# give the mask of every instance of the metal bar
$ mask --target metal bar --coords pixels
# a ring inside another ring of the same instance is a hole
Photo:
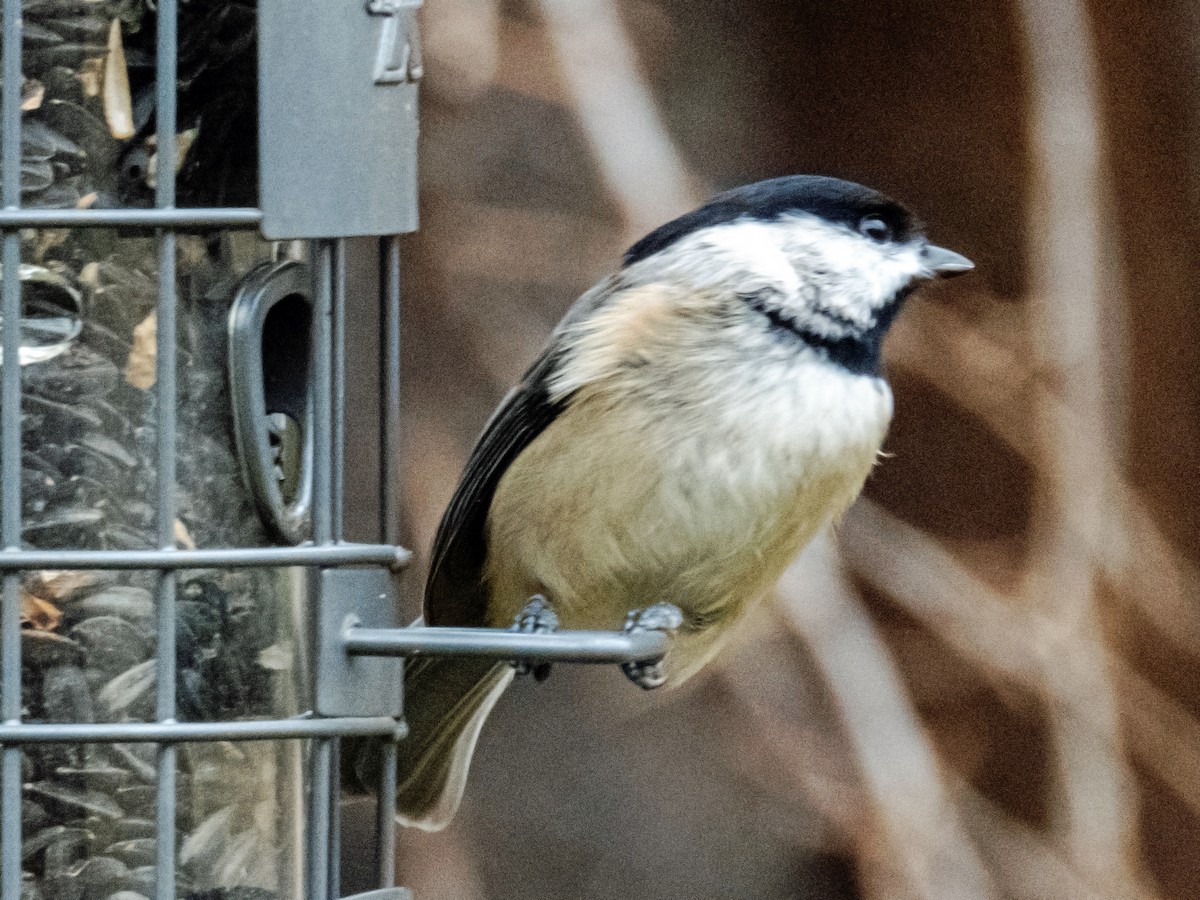
[[[248,720],[219,722],[129,723],[88,724],[82,723],[25,723],[0,725],[0,744],[11,745],[58,743],[178,743],[298,739],[306,739],[335,736],[387,736],[393,739],[404,737],[404,729],[392,717],[336,717],[332,718],[301,718],[270,720]]]
[[[0,493],[3,503],[0,541],[5,548],[19,548],[21,528],[21,500],[20,447],[21,439],[19,341],[21,297],[18,273],[20,256],[19,234],[4,233],[2,254],[3,278],[0,287],[3,321],[3,363],[0,367],[0,416],[3,420],[3,445],[0,449]],[[20,896],[21,802],[20,752],[15,746],[3,746],[0,758],[0,896]],[[21,688],[20,599],[19,576],[16,572],[4,574],[0,604],[0,717],[6,723],[19,724],[21,716]],[[6,74],[5,94],[10,83]]]
[[[339,544],[344,539],[345,428],[344,415],[346,394],[345,379],[345,318],[347,263],[345,238],[338,238],[333,243],[332,264],[330,389],[331,393],[330,454],[331,476],[330,493],[331,541]],[[328,807],[330,819],[328,835],[328,876],[326,896],[334,899],[340,896],[340,868],[341,820],[340,791],[341,747],[340,738],[330,740],[329,783]]]
[[[22,550],[12,549],[0,551],[0,573],[30,569],[167,570],[240,567],[255,568],[303,566],[337,567],[361,565],[382,565],[400,571],[411,562],[411,551],[389,545],[341,544],[336,546],[316,547],[312,545],[293,547],[230,548],[187,550],[86,551],[76,550]]]
[[[3,0],[3,94],[0,102],[3,132],[0,136],[0,163],[3,188],[2,199],[5,210],[16,210],[20,204],[20,192],[21,94],[23,75],[21,67],[22,20],[20,0]]]
[[[0,800],[0,862],[0,897],[19,896],[21,876],[22,811],[21,806],[21,751],[17,744],[5,743],[0,754],[0,782],[2,789]],[[3,727],[19,731],[25,727],[21,721],[20,694],[21,690],[19,628],[20,599],[18,575],[4,577],[3,592],[3,614],[2,618],[4,662],[3,667]]]
[[[20,459],[21,437],[21,377],[19,359],[21,306],[20,265],[20,238],[16,230],[5,230],[2,238],[0,300],[3,360],[0,366],[0,430],[0,543],[6,548],[19,548],[21,528]],[[20,159],[21,129],[20,96],[23,78],[21,68],[22,21],[20,0],[3,0],[3,88],[0,103],[0,175],[3,185],[1,198],[6,211],[20,206]],[[0,752],[0,897],[19,897],[21,893],[21,751],[18,745],[5,744]],[[13,573],[4,575],[0,603],[0,714],[6,727],[21,728],[21,667],[19,575]]]
[[[314,304],[312,333],[314,350],[313,389],[313,434],[314,444],[313,475],[313,542],[318,545],[330,545],[333,539],[332,476],[333,453],[332,404],[332,303],[333,241],[321,240],[313,243],[313,294]]]
[[[330,864],[329,851],[330,806],[332,754],[332,738],[317,738],[312,741],[310,768],[310,803],[308,841],[308,863],[309,867],[307,892],[311,900],[328,900],[327,894]]]
[[[381,453],[380,462],[380,535],[385,544],[399,544],[400,520],[398,497],[400,423],[400,236],[393,235],[380,239],[382,305],[381,350],[380,356],[382,396],[380,414]],[[380,742],[381,766],[376,805],[376,857],[377,883],[381,889],[395,886],[395,851],[396,829],[393,800],[396,794],[398,749],[395,743],[385,739]]]
[[[396,825],[393,799],[396,795],[398,750],[395,741],[385,738],[380,743],[381,767],[376,806],[376,861],[378,885],[383,889],[395,886],[395,845]]]
[[[177,404],[176,359],[175,234],[168,232],[159,235],[159,291],[157,345],[157,536],[161,550],[174,549]],[[177,571],[162,568],[157,580],[156,719],[163,723],[174,722],[176,714],[176,601]],[[175,892],[176,749],[170,745],[160,745],[157,754],[156,825],[156,900],[173,900]],[[167,7],[174,8],[173,0],[159,5],[160,34]]]
[[[335,543],[341,542],[344,535],[344,487],[345,437],[344,416],[346,391],[345,382],[345,314],[347,265],[346,264],[346,239],[336,239],[333,244],[331,312],[331,413],[332,417],[330,438],[331,448],[331,540]]]
[[[175,895],[175,837],[177,749],[173,744],[161,743],[157,746],[156,821],[155,900],[172,900]]]
[[[3,873],[0,882],[3,897],[19,897],[21,880],[22,809],[21,804],[21,750],[17,744],[4,744],[1,776],[4,784],[3,809],[3,821],[0,825],[3,835]],[[12,727],[18,730],[24,726],[14,720]]]
[[[328,835],[328,851],[329,865],[326,897],[330,900],[340,897],[340,850],[342,818],[340,801],[341,737],[334,737],[329,741],[331,749],[329,767],[329,794],[328,804],[330,819]]]
[[[320,240],[313,243],[313,298],[314,302],[312,336],[314,349],[313,366],[313,540],[316,545],[331,545],[333,541],[333,483],[334,441],[332,390],[333,349],[332,344],[334,241]],[[332,738],[313,739],[310,755],[310,773],[307,894],[313,900],[326,900],[329,884],[332,851],[330,829],[333,752]],[[316,603],[323,604],[322,579],[318,579]]]
[[[173,550],[175,546],[177,417],[176,234],[168,228],[158,232],[159,253],[156,363],[157,435],[156,527],[159,550]],[[159,0],[157,7],[156,64],[156,135],[158,170],[155,193],[155,208],[168,211],[175,205],[178,0]],[[157,749],[155,900],[172,900],[175,896],[175,844],[177,748],[171,744],[160,744]],[[156,718],[159,723],[170,724],[176,720],[176,606],[177,570],[161,569],[157,578]]]
[[[381,357],[382,375],[380,492],[381,536],[385,544],[399,544],[400,520],[398,505],[400,413],[400,236],[391,236],[382,240],[383,283],[383,326],[381,330],[383,343]]]
[[[436,627],[418,627],[387,629],[351,627],[344,632],[344,645],[346,652],[353,655],[414,657],[439,656],[481,657],[528,661],[550,661],[592,664],[610,664],[651,661],[662,658],[669,648],[670,636],[660,631],[626,633],[597,631],[562,631],[551,633],[527,633],[495,629]]]
[[[0,229],[65,227],[74,228],[105,227],[146,228],[200,228],[241,229],[258,227],[262,220],[261,210],[250,208],[115,209],[25,209],[8,208],[0,210]]]

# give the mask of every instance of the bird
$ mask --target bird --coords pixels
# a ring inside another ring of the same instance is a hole
[[[877,461],[894,406],[881,366],[882,341],[909,295],[923,283],[973,270],[967,257],[929,242],[923,225],[902,204],[875,190],[830,176],[788,175],[734,188],[649,233],[628,249],[618,269],[575,300],[526,374],[487,421],[436,533],[423,602],[427,626],[519,627],[528,630],[665,628],[673,634],[666,657],[651,667],[628,666],[627,674],[644,687],[680,685],[710,661],[809,540],[848,509]],[[473,751],[486,718],[514,676],[514,664],[489,660],[423,657],[405,662],[405,717],[410,735],[398,745],[396,817],[401,824],[433,831],[447,826],[461,802]],[[353,751],[351,782],[361,788],[377,784],[379,755],[372,745]]]

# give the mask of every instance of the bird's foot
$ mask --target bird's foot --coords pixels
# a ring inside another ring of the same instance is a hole
[[[559,629],[559,619],[551,606],[542,595],[534,595],[516,617],[511,630],[524,633],[553,633]],[[518,675],[532,674],[537,682],[545,681],[549,676],[551,668],[550,663],[534,663],[527,661],[515,661],[513,665]]]
[[[645,608],[630,611],[626,619],[623,629],[624,633],[632,633],[657,630],[673,634],[680,628],[683,622],[683,614],[679,608],[669,603],[657,603]],[[632,682],[645,690],[650,690],[661,686],[667,681],[662,659],[648,661],[624,663],[621,668],[624,673]]]

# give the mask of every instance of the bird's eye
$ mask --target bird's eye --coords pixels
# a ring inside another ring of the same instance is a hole
[[[891,227],[878,215],[867,215],[860,220],[858,227],[860,233],[874,241],[882,243],[892,239],[893,235]]]

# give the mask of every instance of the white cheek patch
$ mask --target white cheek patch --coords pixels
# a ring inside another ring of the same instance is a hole
[[[787,255],[807,260],[814,275],[819,272],[832,282],[847,288],[853,287],[870,306],[876,310],[892,300],[902,288],[926,271],[921,257],[922,247],[917,241],[901,244],[876,242],[842,225],[833,224],[809,215],[788,216],[782,224],[786,230]]]
[[[835,339],[874,328],[879,312],[916,278],[930,276],[922,257],[924,243],[919,239],[902,244],[876,242],[841,224],[833,223],[811,214],[798,213],[767,221],[746,218],[707,227],[681,238],[666,251],[634,265],[653,277],[699,288],[733,289],[740,294],[764,294],[772,297],[768,304],[818,334]]]
[[[892,302],[901,291],[915,279],[928,275],[922,258],[923,244],[918,240],[901,244],[876,242],[842,225],[830,223],[811,215],[792,215],[779,222],[784,236],[784,253],[805,279],[816,286],[816,296],[811,303],[810,312],[819,315],[823,312],[867,330],[874,325],[878,312]]]

